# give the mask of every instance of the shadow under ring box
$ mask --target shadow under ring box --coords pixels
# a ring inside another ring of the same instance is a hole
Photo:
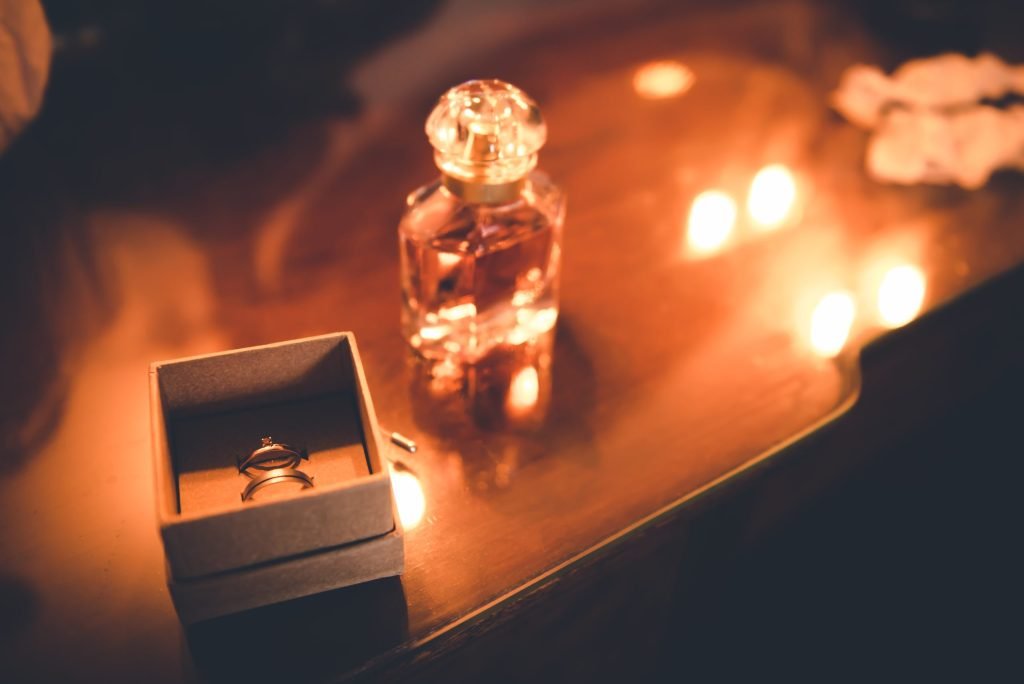
[[[150,372],[153,449],[158,521],[166,555],[169,590],[182,622],[189,623],[401,573],[404,562],[402,537],[394,507],[389,472],[381,457],[383,445],[353,334],[339,333],[152,364]],[[254,501],[242,502],[241,493],[250,479],[238,471],[237,459],[259,447],[263,436],[305,450],[309,456],[298,467],[313,478],[314,486],[307,490],[281,485],[267,486]]]

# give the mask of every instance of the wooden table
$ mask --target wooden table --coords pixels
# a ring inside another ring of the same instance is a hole
[[[1001,173],[981,190],[879,185],[861,170],[866,137],[825,104],[842,68],[858,60],[890,64],[903,55],[872,34],[852,9],[791,2],[583,13],[579,6],[541,12],[543,27],[489,52],[470,40],[474,59],[457,61],[444,48],[465,26],[449,20],[418,31],[355,73],[369,89],[361,112],[312,116],[301,107],[260,110],[256,96],[203,114],[207,82],[174,96],[118,59],[86,61],[59,73],[40,122],[0,162],[12,294],[4,343],[6,471],[0,483],[0,658],[15,678],[168,681],[225,675],[321,680],[385,676],[434,678],[579,677],[620,657],[643,663],[646,646],[622,637],[659,630],[698,588],[694,579],[782,522],[889,442],[1007,373],[1021,371],[1024,179]],[[416,439],[421,450],[404,460],[398,494],[406,524],[407,571],[400,580],[375,582],[183,631],[168,597],[152,499],[146,372],[150,361],[335,331],[355,331],[381,422]],[[539,99],[550,128],[540,164],[567,188],[570,205],[565,237],[562,315],[551,353],[497,358],[467,386],[412,363],[398,332],[397,222],[406,193],[435,174],[421,124],[437,93],[463,78],[484,74],[509,79]],[[778,230],[757,230],[745,216],[743,202],[753,174],[770,162],[784,164],[797,177],[799,217]],[[740,219],[729,242],[702,255],[686,245],[687,212],[698,192],[719,188],[739,200]],[[896,331],[880,321],[878,294],[884,273],[900,264],[919,269],[927,284],[920,316]],[[815,351],[811,333],[813,313],[826,294],[848,291],[857,312],[836,356]],[[693,73],[692,87],[675,96],[650,99],[633,84],[638,71],[655,60],[675,60]],[[535,363],[539,392],[511,419],[505,392],[524,364]],[[539,655],[574,646],[594,655],[583,664]],[[519,25],[501,14],[478,18],[486,27]],[[400,63],[414,75],[388,82],[383,75]]]

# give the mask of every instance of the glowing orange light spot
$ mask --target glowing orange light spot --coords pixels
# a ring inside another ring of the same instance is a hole
[[[463,260],[462,256],[456,253],[444,252],[440,252],[437,254],[439,265],[442,271],[448,271],[459,264]]]
[[[832,292],[823,297],[816,306],[812,315],[810,337],[811,346],[815,353],[824,357],[834,357],[842,350],[848,339],[856,313],[854,298],[848,292]]]
[[[919,313],[923,304],[926,287],[926,277],[920,268],[908,264],[891,268],[884,276],[878,290],[877,307],[881,322],[888,327],[899,327],[913,320]]]
[[[643,65],[636,70],[633,77],[633,86],[635,91],[639,96],[649,99],[662,99],[680,96],[689,90],[694,81],[694,75],[691,69],[676,60],[653,61]]]
[[[506,407],[509,414],[514,417],[519,417],[530,412],[537,404],[540,392],[539,376],[536,368],[532,366],[525,366],[515,373],[510,384],[506,402]]]
[[[751,184],[747,200],[747,210],[754,223],[760,227],[767,229],[773,229],[783,224],[790,215],[796,199],[797,191],[794,176],[786,166],[781,164],[773,164],[762,168],[755,176]]]
[[[400,519],[404,528],[408,530],[414,528],[421,522],[425,512],[426,505],[424,493],[420,482],[416,475],[404,468],[391,466],[391,483]]]
[[[687,242],[690,249],[697,254],[710,254],[719,250],[727,241],[732,233],[736,221],[737,209],[735,201],[726,193],[715,190],[709,190],[698,195],[691,206],[688,219]]]

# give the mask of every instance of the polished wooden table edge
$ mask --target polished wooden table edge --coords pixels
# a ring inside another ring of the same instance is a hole
[[[848,390],[833,410],[804,429],[709,482],[660,508],[470,612],[442,626],[424,637],[402,644],[342,676],[345,680],[371,673],[406,656],[417,658],[418,651],[468,628],[484,626],[488,619],[501,613],[504,607],[543,590],[584,565],[610,556],[636,538],[658,528],[685,521],[688,515],[695,515],[701,506],[712,506],[734,488],[753,482],[767,471],[802,456],[821,456],[817,449],[810,453],[814,441],[821,438],[842,439],[851,431],[859,431],[873,426],[858,424],[857,409],[861,407],[866,396],[886,390],[865,381],[865,376],[872,376],[872,366],[885,355],[907,353],[923,359],[916,346],[923,340],[934,339],[935,330],[950,326],[969,331],[963,336],[974,341],[988,331],[977,326],[955,326],[951,321],[970,317],[980,310],[986,313],[984,321],[998,324],[1001,300],[1018,291],[1024,292],[1024,264],[984,281],[973,288],[940,303],[907,325],[884,333],[836,359],[849,379]],[[957,388],[964,384],[963,378],[972,375],[973,367],[959,369]],[[986,359],[988,368],[1000,367],[998,360]],[[930,394],[933,399],[930,414],[941,410]],[[930,364],[942,369],[949,365],[940,361]],[[1021,325],[1007,316],[1002,318],[1012,324]],[[988,315],[993,300],[995,316]],[[1004,347],[1013,348],[1012,342],[1004,342]],[[1017,339],[1012,335],[1006,335],[1005,340]],[[872,422],[870,416],[859,423]],[[1019,334],[1024,339],[1024,325]]]

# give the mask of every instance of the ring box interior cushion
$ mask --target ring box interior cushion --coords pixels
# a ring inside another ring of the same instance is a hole
[[[158,516],[174,599],[183,618],[190,586],[195,594],[225,595],[210,588],[224,583],[226,573],[233,573],[236,587],[243,578],[261,577],[260,585],[268,588],[264,596],[242,596],[237,602],[249,607],[402,572],[401,534],[396,526],[389,474],[381,459],[382,442],[353,336],[347,332],[276,344],[153,364],[150,374]],[[267,486],[247,503],[240,496],[250,478],[238,471],[237,460],[258,448],[265,436],[309,453],[298,467],[313,478],[314,487],[305,490],[287,485]],[[290,576],[287,581],[273,582],[276,575]],[[316,577],[318,567],[330,577]],[[231,604],[214,613],[231,612]],[[280,583],[283,592],[269,590]],[[300,566],[302,581],[295,582]]]

